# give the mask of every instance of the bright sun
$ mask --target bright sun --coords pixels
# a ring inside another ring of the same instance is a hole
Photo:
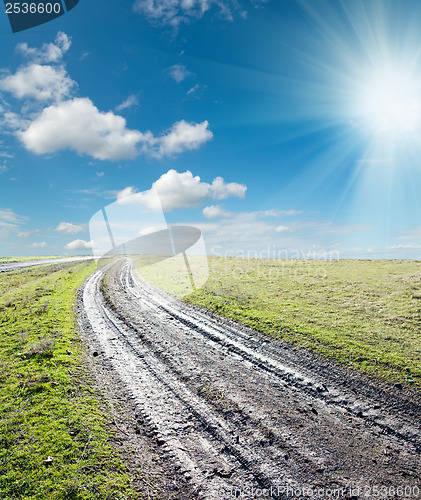
[[[408,79],[393,75],[389,73],[379,74],[369,82],[364,92],[362,111],[366,118],[370,127],[374,129],[377,136],[387,132],[396,135],[404,134],[405,136],[414,132],[421,128],[421,100],[415,84]]]

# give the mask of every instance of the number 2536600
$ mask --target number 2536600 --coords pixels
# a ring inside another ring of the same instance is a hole
[[[40,3],[27,3],[15,2],[13,3],[6,3],[6,13],[9,14],[53,14],[51,13],[58,14],[62,11],[62,7],[61,3],[56,2]]]

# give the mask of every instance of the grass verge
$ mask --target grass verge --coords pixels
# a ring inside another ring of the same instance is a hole
[[[392,260],[354,261],[350,260],[324,261],[249,259],[213,257],[209,259],[210,278],[204,287],[196,291],[183,300],[205,308],[249,326],[267,335],[304,347],[359,370],[392,381],[399,381],[415,387],[421,387],[421,261]]]
[[[89,378],[84,368],[82,344],[76,330],[73,307],[76,299],[76,291],[85,279],[94,269],[94,264],[89,262],[40,267],[0,275],[0,496],[1,500],[24,499],[78,499],[112,500],[137,498],[130,486],[130,478],[123,463],[117,457],[110,443],[111,428],[89,383]]]

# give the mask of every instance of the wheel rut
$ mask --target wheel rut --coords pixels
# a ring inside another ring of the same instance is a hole
[[[80,293],[81,330],[86,341],[101,351],[95,362],[104,362],[116,374],[136,409],[137,422],[151,433],[168,460],[172,462],[197,497],[222,500],[232,498],[258,498],[258,493],[273,498],[290,498],[298,495],[302,498],[325,498],[328,491],[340,498],[377,498],[370,493],[375,488],[409,487],[414,498],[421,487],[420,472],[421,426],[419,420],[419,400],[391,395],[384,389],[377,390],[353,374],[349,377],[337,367],[324,364],[311,356],[301,355],[289,347],[236,324],[192,307],[146,284],[134,273],[130,259],[124,259],[98,270],[86,281]]]

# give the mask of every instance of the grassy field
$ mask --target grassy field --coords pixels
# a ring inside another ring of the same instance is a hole
[[[421,261],[378,260],[368,261],[347,260],[333,261],[248,259],[215,257],[209,259],[210,278],[204,287],[185,297],[186,301],[206,308],[247,325],[270,336],[304,347],[357,369],[394,381],[402,381],[413,386],[421,387]],[[158,283],[165,288],[165,282]]]
[[[1,500],[22,499],[106,499],[113,500],[138,498],[130,489],[129,475],[110,444],[111,427],[91,387],[83,362],[83,349],[75,327],[74,313],[75,291],[94,268],[94,263],[47,266],[0,275],[0,496]]]

